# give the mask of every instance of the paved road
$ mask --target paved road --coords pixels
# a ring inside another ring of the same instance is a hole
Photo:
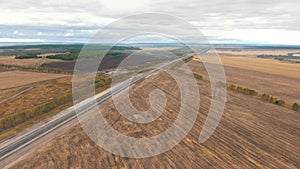
[[[47,138],[49,138],[50,133],[57,133],[68,126],[72,125],[76,121],[76,117],[75,106],[72,106],[44,122],[38,124],[30,128],[18,135],[0,143],[0,168],[3,168],[12,162],[16,160],[24,155],[32,148],[33,148]],[[128,87],[128,83],[130,87],[131,86],[140,81],[150,76],[162,68],[177,62],[182,59],[189,57],[191,55],[185,55],[184,57],[174,60],[170,62],[161,64],[159,67],[147,72],[139,74],[133,78],[118,84],[113,87],[102,92],[94,97],[89,98],[75,105],[78,112],[78,115],[82,115],[89,110],[98,104],[89,104],[96,98],[97,103],[101,103],[106,101],[111,98],[112,94],[117,94],[123,91]],[[203,52],[205,52],[209,49],[203,49]]]

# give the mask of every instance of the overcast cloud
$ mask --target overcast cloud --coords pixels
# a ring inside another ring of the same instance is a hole
[[[14,0],[0,0],[0,42],[25,42],[29,41],[38,42],[85,42],[100,28],[118,19],[126,16],[148,12],[153,12],[164,13],[177,16],[186,20],[200,30],[212,43],[258,43],[281,44],[300,44],[300,1],[296,0],[269,0],[265,1],[257,0],[237,0],[233,1],[223,0],[179,0],[175,1],[165,0],[111,0],[107,1],[101,0],[59,0],[47,1],[25,0],[20,1]]]

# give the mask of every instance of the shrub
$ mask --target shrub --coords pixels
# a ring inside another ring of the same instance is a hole
[[[192,60],[193,60],[193,56],[191,56],[182,60],[186,63]]]
[[[229,89],[234,90],[236,90],[236,85],[232,84],[229,84],[227,85]]]
[[[292,107],[292,109],[297,111],[300,110],[300,105],[298,103],[294,103]]]
[[[253,95],[254,96],[258,95],[258,92],[254,90],[250,89],[248,91],[249,95]]]
[[[280,105],[284,105],[285,103],[285,101],[281,99],[280,100],[276,100],[275,103],[275,104]]]
[[[243,92],[243,88],[239,86],[237,88],[238,93],[239,92]]]
[[[197,73],[193,73],[193,76],[197,79],[202,80],[203,78],[203,76]]]
[[[263,100],[268,101],[270,100],[270,95],[264,93],[261,97]]]

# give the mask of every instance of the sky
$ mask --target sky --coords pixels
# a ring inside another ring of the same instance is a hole
[[[235,43],[258,44],[275,44],[300,45],[300,0],[237,0],[233,1],[223,0],[122,0],[57,0],[47,1],[25,0],[0,0],[0,42],[52,42],[85,43],[99,30],[111,23],[116,21],[121,18],[128,16],[145,13],[158,13],[172,15],[180,18],[186,21],[198,29],[208,39],[210,43]],[[157,21],[161,18],[155,18]]]

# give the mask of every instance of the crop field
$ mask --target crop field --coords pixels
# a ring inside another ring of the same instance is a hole
[[[0,141],[8,137],[15,135],[36,123],[40,122],[44,119],[48,118],[64,109],[71,105],[67,102],[59,105],[49,111],[34,117],[25,120],[21,123],[17,123],[13,126],[6,126],[4,129],[3,122],[4,120],[11,117],[11,116],[15,116],[22,112],[29,110],[33,110],[37,107],[48,102],[52,99],[55,99],[71,92],[71,77],[63,77],[41,81],[21,86],[5,89],[0,89],[0,126],[1,124],[0,133]]]
[[[254,57],[250,57],[245,54],[238,56],[232,56],[222,55],[221,50],[221,52],[217,51],[219,54],[225,71],[226,77],[227,82],[254,89],[262,93],[267,93],[272,95],[283,99],[292,104],[294,102],[300,102],[300,68],[300,64],[284,62],[272,59],[267,59]],[[205,71],[205,67],[201,66],[196,62],[202,61],[196,58],[195,57],[194,62],[188,63],[191,64],[197,72],[201,72]],[[292,50],[284,50],[280,52],[292,53]],[[278,55],[278,52],[273,54]]]
[[[40,58],[26,59],[15,59],[15,56],[4,56],[6,57],[0,56],[0,64],[9,65],[13,65],[29,67],[38,67],[45,63],[56,61],[56,62],[60,62],[60,60],[58,60],[48,59],[44,57]]]
[[[246,48],[242,48],[238,47],[236,48],[232,47],[234,48],[217,48],[217,53],[221,56],[243,56],[254,57],[257,55],[265,54],[268,55],[286,55],[289,53],[299,53],[300,51],[300,50],[294,49],[263,49],[251,48],[253,49]],[[210,52],[212,52],[211,50]]]
[[[291,78],[299,78],[300,68],[300,64],[295,64],[287,63],[276,60],[259,58],[241,57],[221,57],[222,62],[225,66],[229,66],[239,68],[250,70],[255,70],[260,72],[273,74],[285,76]]]
[[[68,76],[69,75],[57,74],[46,73],[30,72],[21,71],[15,70],[17,71],[8,71],[0,72],[0,80],[1,78],[0,85],[0,90],[3,89],[11,88],[25,85],[37,82],[53,79],[64,77]]]
[[[37,105],[46,101],[50,99],[71,91],[71,77],[64,77],[64,76],[59,78],[51,80],[46,80],[38,82],[33,83],[32,80],[30,85],[26,85],[15,88],[14,88],[7,90],[0,90],[0,94],[2,95],[2,93],[6,92],[6,95],[10,96],[6,98],[4,102],[0,103],[0,114],[1,116],[17,112],[23,109],[27,109],[32,107],[33,105]],[[10,95],[7,94],[11,91]],[[20,93],[20,95],[17,94]],[[14,106],[17,105],[19,106]]]
[[[282,62],[274,60],[270,60],[257,58],[239,58],[223,57],[222,60],[225,66],[225,70],[226,76],[228,81],[231,82],[255,89],[259,91],[283,98],[289,102],[300,102],[300,92],[299,94],[300,86],[300,64],[295,64]]]
[[[300,76],[299,78],[300,70],[300,64],[287,63],[269,59],[265,59],[248,57],[228,57],[224,56],[220,58],[224,67],[227,82],[251,88],[259,91],[263,93],[267,93],[281,98],[291,103],[296,102],[300,102],[300,96],[299,92],[300,88]],[[202,66],[195,66],[199,64],[199,60],[194,61],[189,63],[194,66],[197,72],[202,72],[206,69]]]
[[[50,135],[54,139],[49,139],[8,167],[11,168],[109,168],[195,168],[243,168],[296,168],[300,165],[299,161],[300,143],[300,116],[299,111],[292,110],[290,107],[277,105],[253,96],[228,89],[226,107],[219,125],[212,137],[202,144],[198,143],[199,134],[207,117],[211,97],[209,77],[200,59],[195,58],[187,64],[192,70],[198,85],[201,98],[199,101],[201,106],[195,124],[187,136],[171,150],[157,156],[141,159],[126,158],[114,155],[95,144],[83,130],[78,122],[57,135]],[[11,70],[0,68],[0,116],[1,126],[0,139],[7,138],[48,117],[72,105],[69,97],[71,92],[71,75]],[[256,55],[263,54],[285,55],[300,52],[296,50],[270,50],[262,49],[256,50],[233,48],[218,50],[226,75],[227,83],[251,89],[261,94],[265,93],[284,100],[289,105],[300,102],[300,64],[289,63],[271,59],[256,58]],[[138,123],[132,122],[122,116],[116,109],[114,103],[110,101],[101,108],[101,113],[112,127],[122,134],[138,138],[151,137],[163,132],[171,126],[176,120],[180,106],[180,93],[175,81],[166,72],[160,72],[135,85],[130,90],[130,100],[137,110],[146,111],[150,106],[149,95],[153,89],[159,89],[165,92],[168,101],[164,113],[151,123]],[[24,110],[34,111],[37,106],[43,105],[47,102],[62,96],[68,96],[66,102],[45,114],[39,114],[35,117],[14,127],[5,128],[3,119],[18,114]],[[42,58],[32,59],[15,59],[11,56],[0,57],[0,64],[7,64],[25,66],[33,66],[52,67],[72,70],[76,61],[64,61],[44,58],[52,53],[42,53]],[[110,56],[103,62],[102,70],[114,68],[126,57],[122,55],[115,58]],[[135,59],[137,65],[145,60]],[[97,92],[99,92],[110,86],[106,85]],[[151,62],[156,57],[148,57]],[[112,141],[111,146],[119,146]],[[123,51],[128,55],[132,53],[129,51]]]
[[[69,107],[73,105],[72,98],[72,78],[70,75],[66,75],[53,79],[49,79],[15,87],[3,89],[0,90],[0,141],[13,136],[23,131],[29,127],[50,117]],[[104,90],[109,87],[110,78],[101,73],[96,76],[96,93],[100,92]],[[47,75],[52,75],[47,73],[40,73]],[[35,72],[24,72],[29,73],[35,74]]]
[[[78,123],[59,135],[48,141],[42,144],[34,151],[18,161],[15,165],[11,165],[10,168],[107,168],[192,168],[196,166],[198,168],[297,168],[299,165],[300,139],[300,116],[299,112],[269,103],[256,98],[229,90],[227,94],[227,99],[225,111],[218,127],[212,136],[203,144],[198,144],[198,138],[202,127],[207,116],[210,100],[209,83],[206,72],[201,64],[195,64],[199,61],[192,61],[188,63],[192,70],[203,75],[203,80],[198,79],[197,82],[201,96],[200,109],[196,122],[192,129],[180,144],[176,145],[173,149],[157,156],[141,159],[136,159],[126,158],[114,155],[98,146],[89,138]],[[180,104],[178,87],[170,76],[163,72],[154,75],[142,82],[134,86],[131,90],[130,100],[135,107],[140,110],[146,110],[149,108],[148,95],[153,89],[158,88],[164,91],[168,100],[167,107],[161,116],[151,123],[141,124],[130,122],[117,112],[112,102],[107,103],[101,110],[102,114],[113,128],[121,133],[134,137],[151,137],[166,130],[175,120],[178,114],[177,111]],[[224,66],[228,79],[239,84],[244,81],[243,85],[249,85],[257,86],[264,92],[264,88],[260,87],[251,83],[253,80],[247,76],[253,73],[245,74],[250,70],[236,67],[232,67]],[[266,79],[268,75],[279,75],[263,72],[264,76],[260,80]],[[240,72],[240,75],[233,78],[231,72]],[[295,87],[293,83],[286,83],[287,87]],[[288,78],[293,79],[289,75]]]

